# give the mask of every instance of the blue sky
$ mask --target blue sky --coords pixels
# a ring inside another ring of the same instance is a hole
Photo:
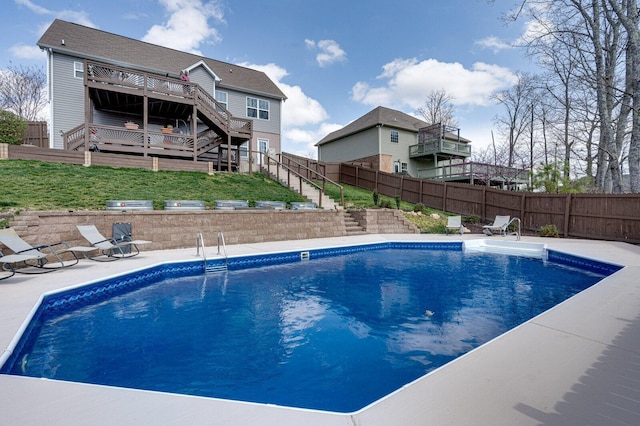
[[[0,17],[0,66],[45,64],[45,56],[36,46],[37,39],[53,20],[58,18],[122,35],[265,71],[280,87],[288,97],[283,110],[283,151],[316,156],[314,144],[329,133],[342,127],[378,106],[384,106],[415,115],[431,91],[444,89],[453,96],[457,120],[463,136],[473,141],[474,150],[479,150],[490,144],[494,116],[501,111],[488,98],[493,91],[510,87],[517,71],[531,71],[533,66],[520,50],[510,47],[527,31],[526,23],[506,25],[499,18],[516,3],[511,0],[459,0],[437,1],[275,0],[271,2],[248,0],[111,0],[107,2],[87,2],[68,0],[4,0]]]

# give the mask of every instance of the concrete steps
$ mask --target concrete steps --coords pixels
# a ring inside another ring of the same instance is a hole
[[[347,236],[362,235],[366,235],[367,233],[365,229],[359,223],[351,214],[351,213],[347,211],[343,211],[345,226],[346,234]]]

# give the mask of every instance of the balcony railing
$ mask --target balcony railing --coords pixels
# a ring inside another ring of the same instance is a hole
[[[472,162],[461,163],[417,170],[417,178],[436,179],[450,181],[474,180],[485,181],[494,181],[516,183],[524,183],[528,182],[529,174],[528,170],[511,167]]]
[[[441,154],[453,155],[460,157],[469,157],[471,154],[471,146],[467,143],[457,142],[439,138],[434,138],[409,147],[409,154],[410,158],[420,157]]]

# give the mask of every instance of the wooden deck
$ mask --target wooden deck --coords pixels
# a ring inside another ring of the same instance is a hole
[[[240,156],[240,146],[251,139],[253,134],[252,120],[235,117],[209,93],[197,84],[170,77],[88,61],[85,64],[85,121],[63,135],[65,149],[81,151],[102,151],[145,156],[158,156],[174,158],[189,158],[194,161],[203,160],[219,163],[225,161],[227,170],[239,166],[233,164]],[[142,124],[137,130],[92,122],[93,109],[112,112],[138,118],[134,121]],[[177,121],[199,123],[198,129],[193,123],[188,132],[184,130],[174,133],[164,133],[158,124],[159,119],[171,123]]]

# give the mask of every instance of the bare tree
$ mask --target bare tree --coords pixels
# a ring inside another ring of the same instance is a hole
[[[628,125],[630,109],[629,82],[638,79],[637,72],[628,67],[637,56],[632,43],[626,41],[631,37],[638,36],[637,0],[518,0],[511,19],[515,20],[524,17],[535,21],[537,30],[526,41],[526,46],[534,56],[548,52],[549,45],[564,55],[575,66],[568,75],[565,69],[556,68],[565,76],[580,76],[570,80],[571,86],[581,85],[592,90],[596,103],[598,122],[598,150],[596,158],[597,166],[595,177],[596,183],[603,190],[617,193],[622,192],[621,164],[625,160],[622,155],[628,135]],[[565,155],[572,151],[569,124],[570,118],[565,124]],[[633,158],[640,158],[640,148],[632,153],[630,148],[629,162]],[[557,98],[558,103],[568,105],[567,96]],[[620,78],[621,70],[626,68],[627,78]],[[572,109],[565,117],[572,117]],[[626,24],[621,16],[628,18]],[[626,58],[622,53],[626,47]]]
[[[455,98],[449,94],[443,89],[431,91],[425,101],[424,105],[417,110],[424,118],[427,123],[432,124],[440,123],[447,126],[458,127],[458,125],[455,119],[455,111],[452,102]]]
[[[0,109],[8,110],[14,113],[23,119],[29,121],[34,121],[41,118],[41,112],[46,104],[47,100],[46,95],[46,76],[42,68],[34,66],[30,67],[21,65],[16,66],[10,63],[6,70],[0,70]]]
[[[492,99],[498,104],[503,107],[503,113],[495,117],[495,123],[506,137],[508,145],[508,153],[507,166],[512,167],[516,164],[518,143],[522,140],[522,136],[527,132],[530,127],[532,110],[536,102],[536,93],[534,79],[531,75],[520,73],[516,84],[510,88],[496,92],[492,95]]]
[[[639,12],[636,0],[607,0],[626,31],[626,62],[625,95],[624,99],[633,102],[627,108],[632,112],[631,137],[630,137],[628,158],[631,192],[640,194],[640,45]]]

